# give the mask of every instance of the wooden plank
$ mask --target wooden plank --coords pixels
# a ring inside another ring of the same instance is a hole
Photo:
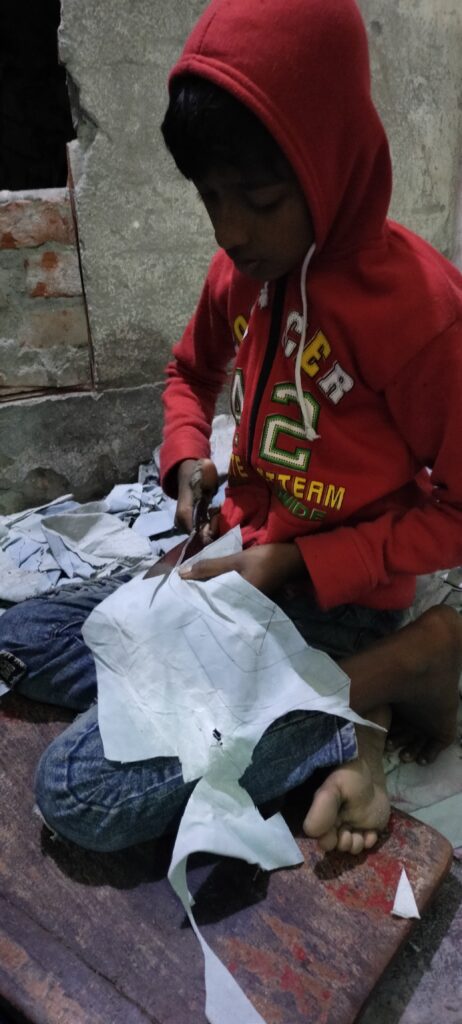
[[[0,818],[3,842],[0,863],[0,1003],[35,1024],[205,1024],[203,966],[200,949],[166,877],[172,841],[144,844],[116,854],[96,854],[52,839],[33,813],[32,780],[36,761],[49,740],[65,725],[66,712],[7,697],[2,714],[0,767],[3,771]],[[236,861],[195,856],[187,879],[196,898],[195,915],[206,939],[224,961],[268,1024],[352,1024],[383,971],[411,931],[412,923],[391,917],[390,911],[401,869],[405,865],[422,912],[449,869],[452,851],[448,843],[432,829],[401,814],[393,814],[389,831],[376,851],[360,858],[334,854],[321,857],[312,841],[299,839],[306,861],[300,868],[268,874]]]

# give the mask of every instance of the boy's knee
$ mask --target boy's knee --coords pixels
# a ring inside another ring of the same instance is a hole
[[[85,849],[103,852],[112,852],[120,847],[108,825],[107,816],[102,809],[87,804],[80,793],[79,780],[70,781],[71,767],[69,753],[59,737],[44,752],[37,766],[35,781],[35,793],[37,809],[47,827],[59,838],[68,840]]]
[[[31,600],[13,606],[5,611],[0,617],[0,682],[4,684],[9,688],[16,686],[27,673],[28,669],[27,651],[31,650],[37,637],[36,623],[37,619],[37,600]]]
[[[458,657],[462,658],[462,616],[453,608],[447,605],[436,605],[426,610],[420,618],[415,620],[416,625],[423,630],[427,639],[434,645],[435,649],[442,648]]]
[[[6,646],[9,641],[18,643],[30,641],[30,629],[34,629],[34,625],[41,617],[39,611],[42,607],[43,603],[41,599],[37,598],[24,601],[14,605],[7,609],[0,617],[0,646]]]

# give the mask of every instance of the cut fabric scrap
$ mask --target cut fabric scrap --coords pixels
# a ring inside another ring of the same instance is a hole
[[[420,914],[418,910],[411,884],[403,867],[401,874],[396,893],[393,907],[391,913],[402,918],[411,919],[411,918],[420,919]]]
[[[138,517],[133,526],[133,531],[141,536],[150,537],[164,533],[172,529],[174,525],[174,518],[171,512],[167,510],[165,511],[154,511],[148,512]]]
[[[210,1024],[232,1024],[237,1021],[247,1024],[266,1024],[242,991],[235,980],[201,936],[192,912],[192,900],[187,887],[186,870],[188,855],[197,850],[243,859],[249,863],[256,864],[269,871],[284,866],[294,866],[301,863],[303,858],[294,839],[280,813],[264,821],[248,794],[239,785],[236,779],[226,778],[219,761],[196,786],[185,810],[178,832],[168,876],[174,890],[180,899],[201,946],[204,957],[206,990],[206,1015]]]
[[[46,575],[26,569],[18,568],[6,552],[0,550],[0,600],[19,602],[29,597],[37,597],[50,591],[52,586]]]
[[[69,515],[49,517],[43,525],[43,530],[49,542],[51,550],[56,560],[71,579],[74,575],[86,578],[92,576],[95,570],[100,570],[100,574],[106,575],[121,567],[136,571],[149,566],[152,562],[151,550],[147,540],[130,530],[116,518],[104,512],[93,514],[75,512]]]

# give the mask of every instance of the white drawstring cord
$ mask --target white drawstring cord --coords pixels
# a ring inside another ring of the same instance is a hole
[[[308,309],[306,287],[306,280],[308,268],[316,247],[313,242],[304,259],[301,270],[300,279],[300,285],[302,304],[302,330],[297,352],[295,367],[295,382],[297,397],[302,415],[306,439],[311,440],[319,439],[320,435],[316,433],[311,423],[310,416],[310,410],[304,395],[301,380],[301,364],[305,343],[308,324]]]

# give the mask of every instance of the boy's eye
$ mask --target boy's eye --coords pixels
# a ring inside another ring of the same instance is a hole
[[[246,203],[251,209],[259,211],[269,211],[276,208],[282,201],[284,197],[284,193],[281,189],[267,188],[260,189],[244,190],[244,195]]]
[[[216,189],[196,186],[196,190],[199,197],[209,211],[219,202],[235,202],[253,211],[267,212],[277,208],[282,202],[286,195],[286,190],[279,184],[266,186],[240,185],[233,188],[225,198]]]

